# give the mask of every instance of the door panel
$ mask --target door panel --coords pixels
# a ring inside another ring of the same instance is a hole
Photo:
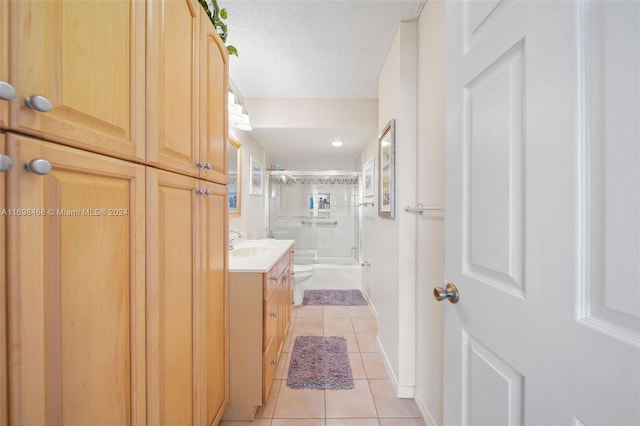
[[[8,67],[9,49],[9,37],[8,14],[8,8],[9,2],[4,1],[0,3],[0,82],[4,82],[9,83],[9,71]],[[6,129],[8,126],[8,114],[9,102],[4,100],[0,100],[0,129]]]
[[[11,128],[25,133],[122,158],[144,160],[145,126],[144,46],[145,4],[139,1],[121,2],[82,2],[62,0],[44,2],[30,1],[10,2],[10,21],[17,24],[11,27],[10,48],[11,83],[19,95],[11,104]],[[37,94],[47,97],[54,108],[49,112],[38,112],[25,106],[24,99]]]
[[[229,398],[229,288],[228,259],[228,216],[227,187],[200,181],[201,188],[212,193],[202,197],[201,222],[201,229],[204,235],[202,259],[202,280],[200,288],[201,293],[199,297],[203,328],[200,332],[202,345],[202,376],[204,380],[202,391],[205,396],[205,417],[207,424],[214,424],[221,418]]]
[[[445,306],[444,424],[602,424],[623,425],[640,423],[640,330],[637,279],[640,215],[638,128],[640,61],[635,45],[640,32],[637,28],[640,6],[632,2],[465,2],[447,2],[447,56],[445,280],[456,284],[461,295],[458,304]]]
[[[212,24],[204,11],[200,11],[202,34],[201,40],[202,44],[201,53],[201,76],[200,117],[199,123],[200,133],[200,160],[211,164],[211,169],[203,168],[200,173],[202,178],[224,184],[228,183],[227,138],[228,131],[227,104],[228,82],[228,55],[225,47]]]
[[[147,147],[147,163],[167,169],[198,177],[199,169],[195,166],[199,159],[199,136],[197,127],[199,88],[199,16],[198,12],[201,7],[195,0],[163,0],[149,3],[147,19],[155,25],[148,25],[147,34],[148,39],[147,48],[147,91],[148,101],[147,120],[158,125],[149,127]]]
[[[0,244],[0,276],[0,426],[6,426],[8,423],[8,408],[7,404],[8,398],[8,390],[7,353],[7,337],[6,310],[7,306],[6,301],[6,244]],[[6,242],[6,224],[5,181],[6,172],[0,172],[0,241]],[[7,154],[5,143],[5,134],[0,132],[0,154]]]
[[[159,425],[194,424],[194,397],[197,393],[194,387],[195,374],[194,369],[193,333],[194,324],[198,324],[194,304],[197,299],[195,274],[198,239],[197,196],[195,192],[198,183],[196,179],[147,167],[147,204],[150,212],[147,223],[147,274],[148,278],[147,293],[147,315],[148,403],[149,423]]]
[[[79,425],[92,424],[98,419],[107,424],[145,424],[144,295],[144,168],[140,166],[35,139],[10,135],[7,141],[8,151],[16,164],[24,164],[36,158],[46,159],[52,166],[51,172],[43,176],[26,171],[24,167],[14,167],[8,175],[7,208],[20,212],[7,217],[8,292],[10,347],[10,414],[12,424],[60,424]]]

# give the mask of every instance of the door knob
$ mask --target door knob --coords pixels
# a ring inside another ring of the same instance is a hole
[[[448,283],[445,288],[435,287],[433,291],[434,297],[437,301],[443,301],[448,299],[450,303],[457,304],[459,299],[459,294],[457,289],[455,285],[451,283]]]
[[[7,156],[3,154],[0,154],[0,172],[8,171],[12,167],[13,163],[10,157]]]
[[[208,170],[211,170],[212,168],[212,164],[210,163],[205,163],[203,167]]]
[[[25,163],[24,167],[28,171],[40,175],[47,175],[52,169],[51,163],[44,159],[35,159]]]
[[[51,103],[48,99],[41,95],[34,95],[24,100],[25,105],[29,108],[41,112],[47,112],[51,111],[52,107]]]
[[[14,99],[16,96],[16,92],[13,86],[10,84],[4,81],[0,81],[0,99],[2,100],[6,100],[8,101]]]

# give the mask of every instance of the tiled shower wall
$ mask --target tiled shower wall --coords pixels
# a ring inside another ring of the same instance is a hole
[[[304,256],[311,250],[315,250],[319,258],[334,258],[339,263],[349,259],[357,263],[358,255],[358,242],[359,222],[358,213],[359,187],[357,177],[340,177],[328,179],[315,178],[272,176],[270,180],[269,194],[270,236],[279,239],[292,239],[296,241],[295,246],[296,254]],[[328,193],[330,202],[328,208],[321,208],[320,197],[324,197]],[[314,198],[314,207],[312,210],[310,199]]]

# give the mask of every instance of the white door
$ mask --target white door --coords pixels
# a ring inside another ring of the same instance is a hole
[[[447,1],[446,19],[447,47],[445,281],[456,284],[460,296],[458,304],[445,303],[444,423],[450,425],[640,425],[640,76],[640,1],[494,1]]]

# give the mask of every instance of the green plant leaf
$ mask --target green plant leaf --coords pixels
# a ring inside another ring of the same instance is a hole
[[[220,9],[220,17],[223,19],[227,19],[227,12],[225,8],[221,8],[223,9]]]
[[[231,55],[235,55],[237,57],[239,56],[238,53],[237,49],[233,46],[231,45],[229,45],[226,47],[229,54]]]

